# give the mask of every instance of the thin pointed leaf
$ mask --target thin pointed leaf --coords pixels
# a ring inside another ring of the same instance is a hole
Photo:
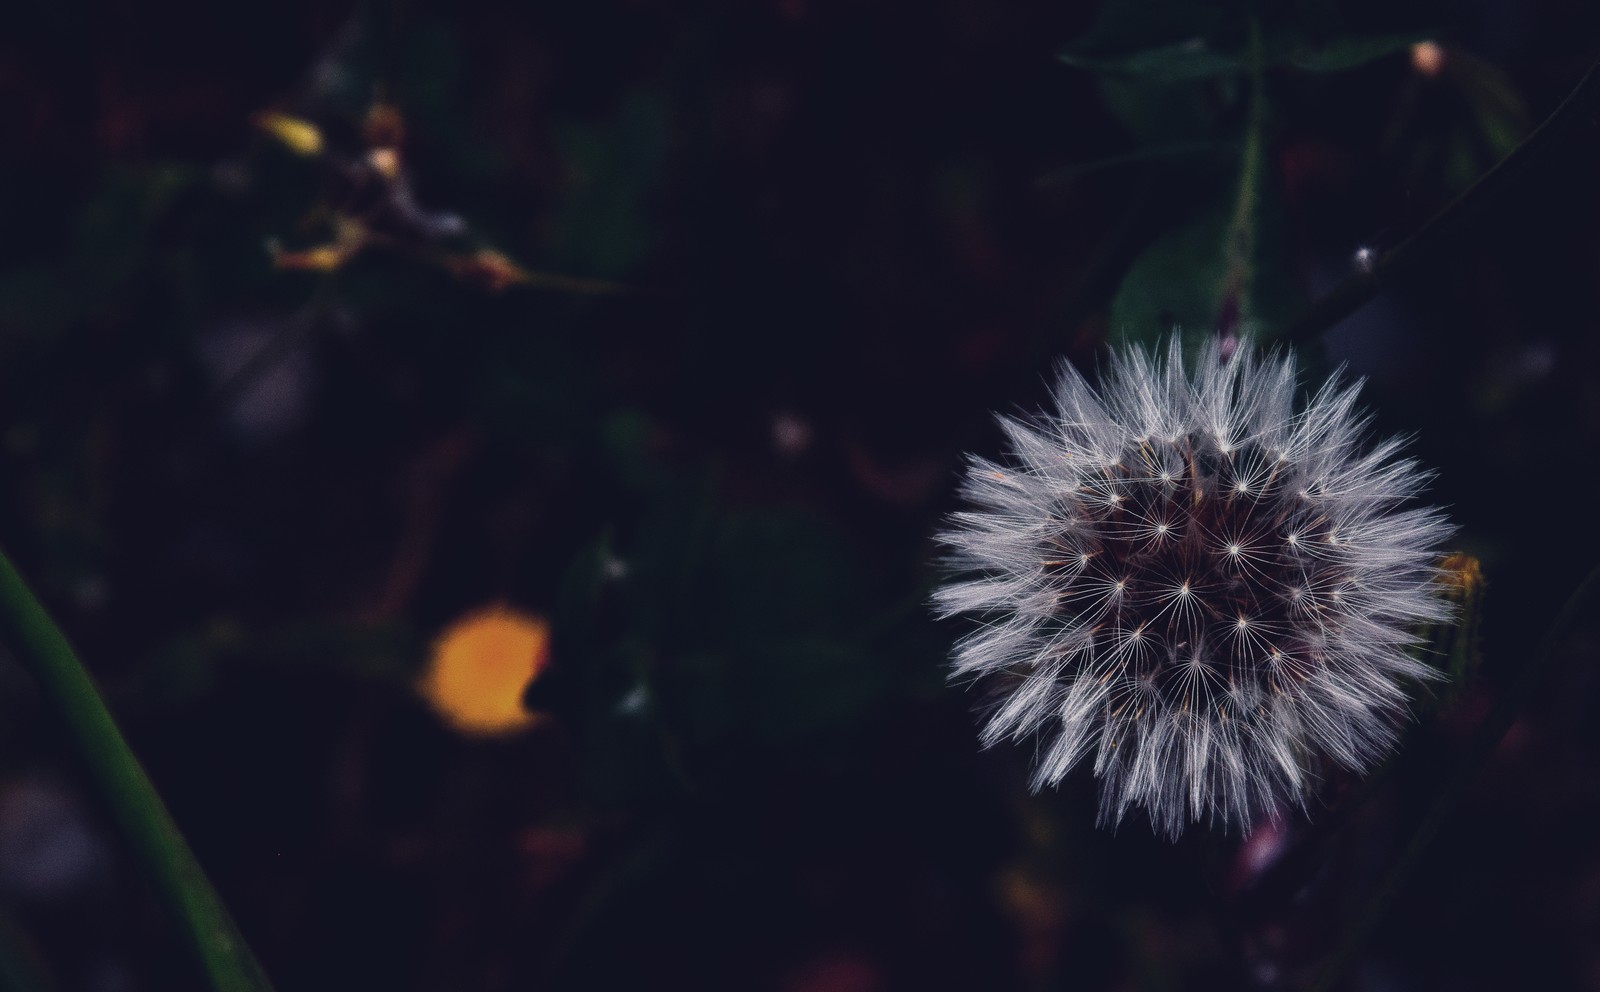
[[[0,552],[0,624],[10,648],[38,682],[42,694],[89,771],[101,797],[142,866],[157,895],[187,941],[197,963],[216,992],[269,992],[270,984],[161,799],[66,638],[4,554]]]
[[[1270,62],[1313,73],[1330,73],[1346,71],[1408,49],[1415,44],[1428,38],[1428,34],[1405,34],[1342,39],[1315,51],[1298,50],[1280,56]]]
[[[1220,78],[1241,75],[1249,68],[1240,55],[1214,51],[1203,39],[1195,38],[1184,41],[1119,56],[1097,56],[1066,52],[1058,56],[1066,64],[1100,75],[1136,77],[1153,82],[1177,82],[1191,80]]]

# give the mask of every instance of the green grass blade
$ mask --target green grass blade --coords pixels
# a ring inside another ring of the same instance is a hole
[[[0,631],[17,658],[36,678],[47,706],[63,726],[124,838],[133,850],[157,896],[180,929],[215,991],[222,992],[261,992],[272,988],[124,737],[70,644],[4,553],[0,551]]]

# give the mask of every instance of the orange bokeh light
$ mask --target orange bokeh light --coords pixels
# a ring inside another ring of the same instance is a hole
[[[1411,49],[1411,60],[1413,68],[1422,75],[1432,78],[1438,76],[1444,69],[1447,59],[1447,54],[1443,46],[1433,41],[1423,41],[1414,44]]]
[[[449,626],[435,642],[430,662],[417,687],[424,698],[445,722],[462,733],[477,736],[496,736],[518,732],[534,724],[539,716],[525,709],[521,699],[527,687],[549,663],[549,625],[541,618],[504,606],[494,606],[465,615]]]

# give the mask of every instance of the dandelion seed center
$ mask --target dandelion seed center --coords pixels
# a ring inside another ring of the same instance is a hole
[[[1302,488],[1295,466],[1254,440],[1231,442],[1211,430],[1180,435],[1174,441],[1143,435],[1103,461],[1094,485],[1072,487],[1076,497],[1069,513],[1075,524],[1053,536],[1052,544],[1078,548],[1072,568],[1045,565],[1045,580],[1058,586],[1051,626],[1062,631],[1092,631],[1098,622],[1107,625],[1092,641],[1120,638],[1119,657],[1131,682],[1153,686],[1158,703],[1208,708],[1220,717],[1222,684],[1257,682],[1285,656],[1312,656],[1304,637],[1304,606],[1309,588],[1336,588],[1349,580],[1352,565],[1333,549],[1312,557],[1296,553],[1305,541],[1338,548],[1338,531],[1328,515],[1315,516],[1290,495]],[[1254,497],[1248,500],[1205,501],[1200,494],[1213,487]],[[1223,675],[1221,682],[1195,681],[1201,665]],[[1248,477],[1228,483],[1236,464],[1255,466]],[[1199,595],[1189,575],[1216,575]],[[1258,540],[1268,533],[1287,534],[1282,545]],[[1265,649],[1263,634],[1283,643]]]

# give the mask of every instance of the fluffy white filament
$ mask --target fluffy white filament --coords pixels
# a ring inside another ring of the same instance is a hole
[[[1439,511],[1406,507],[1429,478],[1413,460],[1398,458],[1399,440],[1363,445],[1370,418],[1356,407],[1359,385],[1330,380],[1296,412],[1297,378],[1291,355],[1238,353],[1226,362],[1214,343],[1186,363],[1176,340],[1163,358],[1132,349],[1112,356],[1097,392],[1068,364],[1060,368],[1052,412],[1028,419],[999,418],[1011,450],[1004,464],[972,457],[961,489],[970,508],[954,514],[941,535],[955,577],[935,594],[943,615],[972,614],[981,624],[954,649],[953,677],[984,680],[996,690],[981,742],[1035,737],[1040,743],[1033,788],[1057,784],[1079,760],[1090,760],[1101,785],[1100,820],[1114,825],[1133,807],[1145,807],[1156,830],[1173,837],[1198,819],[1244,828],[1304,802],[1322,761],[1362,771],[1392,748],[1407,699],[1403,684],[1437,674],[1410,654],[1416,625],[1450,618],[1435,581],[1439,546],[1453,530]]]

